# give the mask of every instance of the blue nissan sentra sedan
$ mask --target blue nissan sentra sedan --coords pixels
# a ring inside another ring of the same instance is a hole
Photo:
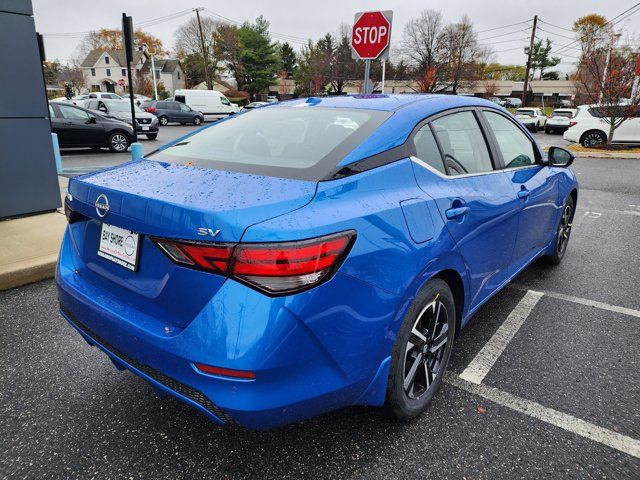
[[[566,252],[578,193],[576,178],[568,168],[574,157],[566,150],[552,147],[545,158],[530,134],[501,107],[483,99],[435,95],[370,95],[333,98],[310,98],[278,103],[208,126],[178,140],[143,159],[71,179],[65,205],[69,225],[63,240],[56,276],[61,313],[88,342],[104,351],[118,369],[127,369],[149,382],[158,393],[168,393],[196,408],[215,422],[255,428],[275,427],[349,405],[385,406],[392,415],[406,420],[423,412],[440,386],[456,336],[476,311],[537,257],[558,265]]]

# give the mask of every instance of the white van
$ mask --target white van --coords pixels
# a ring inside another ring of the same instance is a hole
[[[205,120],[215,120],[224,118],[239,111],[239,107],[235,104],[229,101],[221,92],[213,90],[181,89],[175,90],[173,99],[178,102],[184,103],[193,109],[202,113]]]

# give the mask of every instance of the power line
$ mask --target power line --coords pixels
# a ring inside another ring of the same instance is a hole
[[[478,31],[475,33],[479,34],[511,27],[518,25],[524,24],[528,24],[531,20],[525,20],[527,21],[523,21],[511,24],[493,28]]]
[[[192,10],[185,10],[178,12],[136,23],[135,27],[142,28],[146,28],[170,21],[190,13]],[[109,28],[107,27],[101,27],[101,28],[93,30],[77,32],[70,32],[48,33],[43,34],[44,37],[49,38],[81,38],[94,31],[98,31],[102,28]],[[117,26],[112,28],[116,29],[121,27]]]
[[[515,30],[511,32],[506,33],[478,39],[479,41],[483,41],[501,37],[524,32],[528,30],[522,29],[518,29],[520,30]]]
[[[539,30],[551,35],[557,36],[563,38],[570,40],[576,40],[575,36],[571,37],[546,30],[540,27],[538,27]]]

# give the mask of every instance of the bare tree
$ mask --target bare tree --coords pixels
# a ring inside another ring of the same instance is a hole
[[[460,21],[445,28],[441,36],[442,49],[446,54],[446,80],[453,94],[457,94],[460,86],[469,86],[482,77],[484,68],[491,55],[490,48],[482,46],[477,42],[477,35],[473,29],[473,25],[467,15],[463,15]]]
[[[401,50],[408,63],[414,66],[420,84],[420,90],[425,92],[437,90],[439,80],[443,78],[444,72],[443,68],[444,46],[442,40],[445,29],[442,14],[438,11],[428,9],[421,12],[418,17],[409,21],[404,28],[401,44]]]

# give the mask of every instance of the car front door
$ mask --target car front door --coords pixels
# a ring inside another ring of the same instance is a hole
[[[539,254],[554,238],[558,207],[558,191],[557,178],[552,169],[544,164],[539,150],[527,134],[508,117],[500,112],[486,109],[481,112],[486,120],[487,129],[495,144],[496,153],[505,167],[504,172],[510,180],[514,195],[519,203],[519,217],[516,241],[512,259],[513,268],[517,271]]]
[[[64,120],[64,126],[68,136],[68,146],[90,146],[103,144],[103,138],[104,130],[101,124],[96,121],[94,117],[84,110],[71,105],[61,104],[58,108]]]
[[[516,237],[518,217],[518,205],[509,178],[494,164],[487,141],[478,121],[478,114],[473,108],[440,116],[424,124],[414,135],[408,147],[415,146],[415,169],[417,182],[423,190],[434,199],[450,234],[456,243],[468,269],[470,302],[469,307],[472,311],[500,287],[509,277],[509,266]]]

